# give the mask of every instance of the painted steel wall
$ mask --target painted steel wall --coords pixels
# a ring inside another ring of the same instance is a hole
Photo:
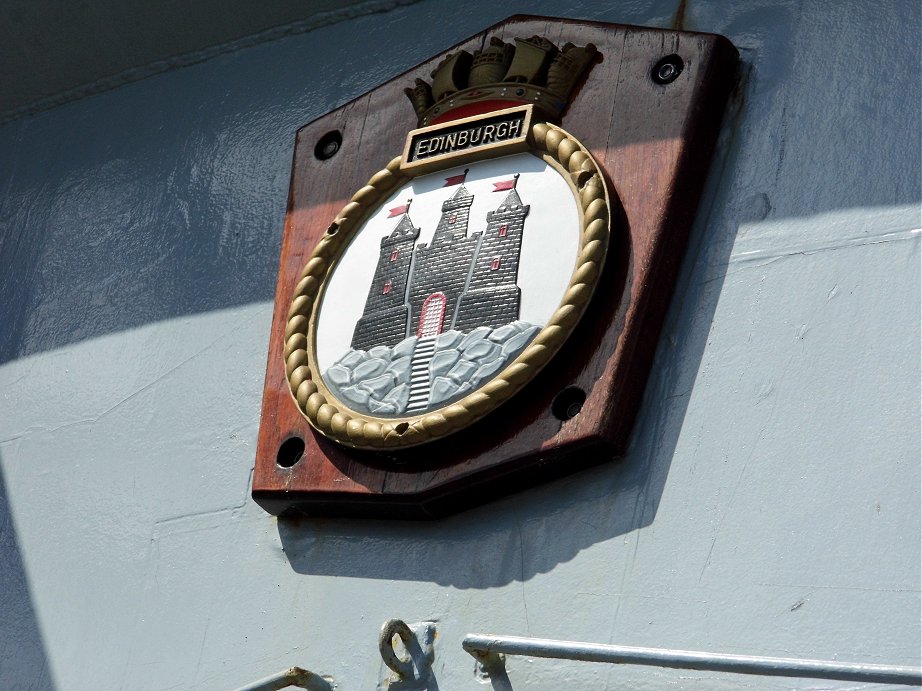
[[[920,663],[920,9],[917,2],[848,3],[781,1],[684,3],[683,28],[726,34],[741,50],[747,74],[731,108],[627,459],[439,522],[427,524],[326,520],[276,521],[248,499],[278,253],[295,128],[513,11],[670,27],[678,11],[673,2],[469,3],[430,0],[244,50],[164,74],[0,128],[0,578],[0,688],[121,689],[228,689],[296,664],[336,677],[340,689],[373,689],[379,680],[376,632],[386,617],[438,621],[435,674],[442,691],[483,688],[459,640],[470,631],[712,651],[910,665]],[[839,685],[511,657],[508,674],[516,689],[834,687]]]

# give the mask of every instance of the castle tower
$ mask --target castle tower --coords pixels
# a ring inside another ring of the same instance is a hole
[[[442,214],[429,247],[434,247],[445,244],[450,244],[467,236],[470,208],[474,199],[462,182],[454,194],[442,204]]]
[[[406,303],[407,287],[414,245],[421,229],[414,227],[408,213],[409,203],[404,207],[398,207],[403,213],[392,233],[381,240],[379,259],[366,302],[363,315],[355,326],[351,348],[365,350],[378,345],[394,346],[406,337],[408,310]]]
[[[530,207],[524,206],[515,188],[517,177],[510,183],[493,183],[500,189],[510,189],[504,185],[510,184],[511,189],[497,209],[487,214],[487,225],[471,271],[469,284],[461,297],[453,328],[463,331],[469,331],[480,326],[495,328],[519,319],[520,297],[521,292],[517,284],[517,278],[524,221]]]
[[[420,334],[420,320],[424,307],[428,307],[425,335],[433,335],[449,329],[453,322],[459,298],[464,288],[471,263],[475,254],[479,233],[471,237],[467,236],[470,209],[474,198],[462,183],[455,193],[442,204],[442,213],[431,243],[416,247],[409,292],[410,320],[408,335]]]

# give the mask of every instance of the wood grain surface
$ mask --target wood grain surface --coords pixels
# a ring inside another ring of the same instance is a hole
[[[538,34],[556,43],[595,44],[601,57],[575,92],[560,124],[591,151],[606,175],[613,204],[613,240],[603,277],[584,318],[554,360],[516,396],[502,406],[503,416],[492,415],[446,439],[413,449],[386,454],[345,449],[315,433],[299,412],[289,393],[282,354],[287,311],[298,275],[318,239],[351,195],[402,149],[406,133],[417,126],[415,114],[403,91],[417,77],[427,79],[445,53],[298,130],[285,231],[282,245],[253,484],[253,498],[270,513],[431,519],[623,454],[642,395],[702,187],[727,96],[735,81],[737,52],[726,39],[713,35],[530,17],[514,17],[445,51],[478,50],[492,35],[508,40]],[[556,395],[573,386],[586,394],[580,413],[564,422],[551,412]],[[651,69],[661,57],[678,54],[685,65],[677,80],[663,86],[651,80]],[[281,444],[294,436],[305,440],[304,456],[289,468],[276,463]],[[319,139],[335,129],[342,133],[342,146],[334,157],[320,161],[313,152]]]

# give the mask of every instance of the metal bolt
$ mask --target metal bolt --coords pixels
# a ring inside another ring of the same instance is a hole
[[[330,158],[338,152],[339,148],[339,143],[334,140],[330,140],[332,141],[327,142],[322,149],[322,153],[326,158]]]
[[[342,134],[339,130],[334,130],[322,136],[317,143],[314,149],[315,157],[319,160],[329,160],[338,153],[342,143]]]
[[[678,73],[676,66],[670,63],[668,63],[661,66],[658,73],[658,77],[661,82],[667,82],[672,80]]]
[[[673,54],[660,59],[653,68],[651,78],[655,83],[663,85],[673,82],[682,72],[684,65],[683,60],[677,55]]]
[[[586,395],[584,391],[578,387],[572,386],[564,389],[558,393],[552,403],[551,411],[554,416],[563,421],[569,420],[579,414],[586,399]]]

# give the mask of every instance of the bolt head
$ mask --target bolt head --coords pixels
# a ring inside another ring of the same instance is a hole
[[[670,63],[668,63],[661,66],[658,72],[658,76],[661,81],[671,81],[674,77],[676,73],[676,66]]]
[[[650,76],[654,82],[661,85],[665,85],[675,81],[681,73],[684,67],[684,63],[681,57],[676,54],[662,57],[654,66]]]

